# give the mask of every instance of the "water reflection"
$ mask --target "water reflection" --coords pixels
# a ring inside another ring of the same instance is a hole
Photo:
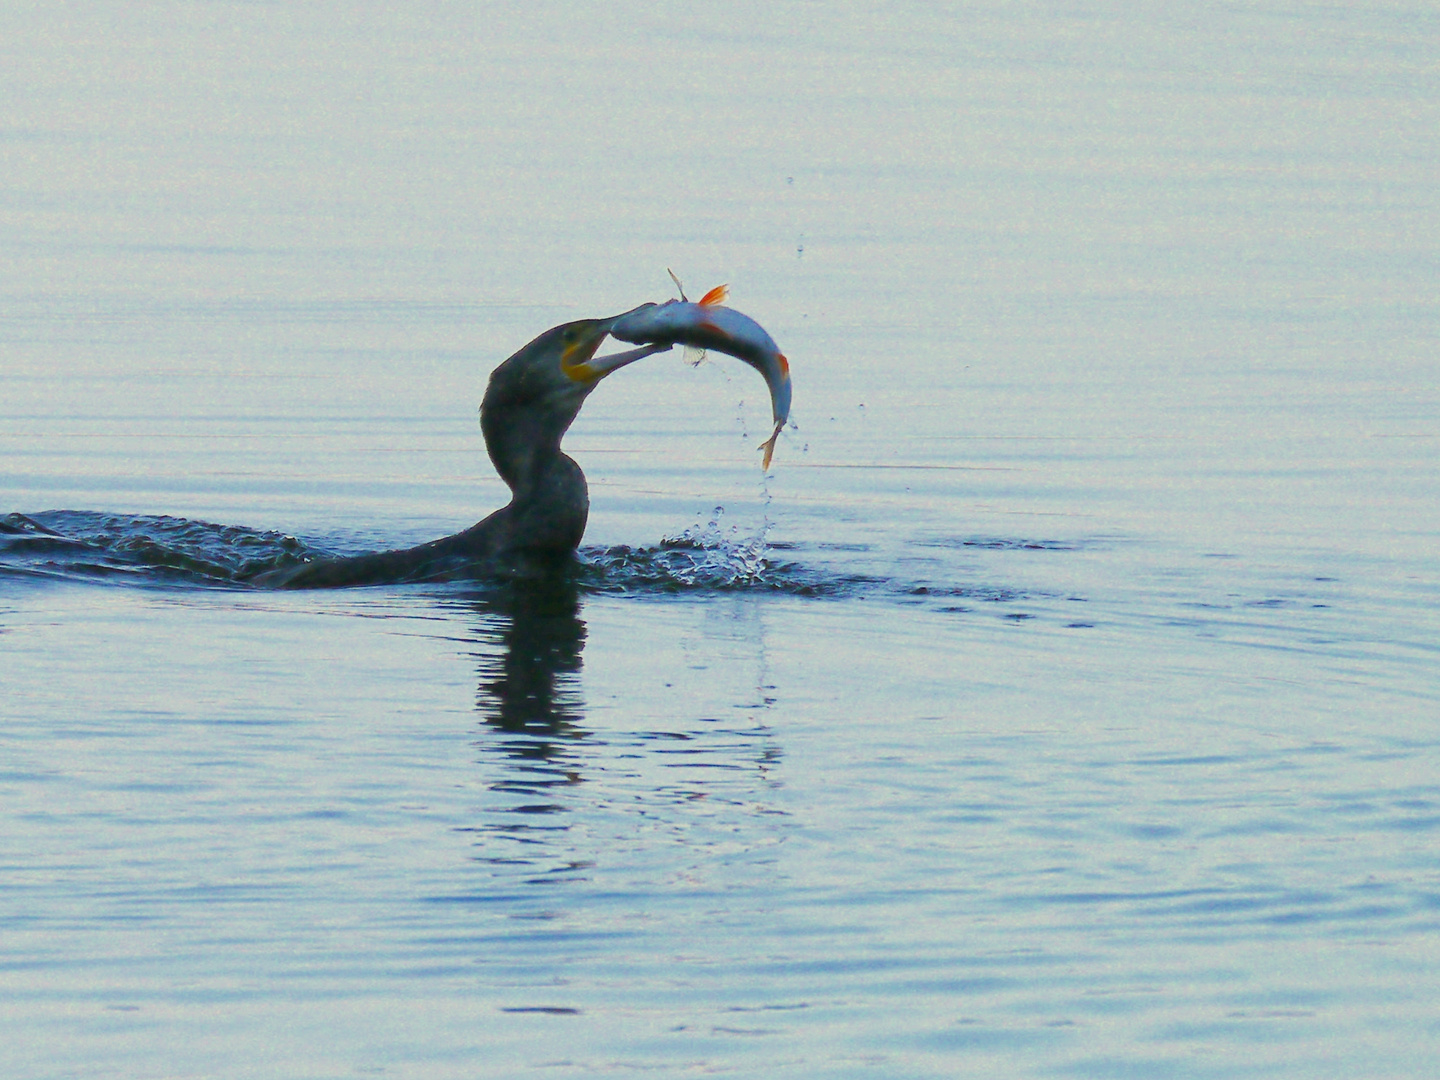
[[[487,808],[497,815],[477,831],[524,844],[542,844],[546,834],[566,829],[562,824],[544,822],[539,816],[566,812],[558,791],[583,782],[573,744],[584,737],[584,703],[578,679],[587,630],[580,616],[580,596],[573,582],[559,579],[508,582],[474,607],[484,618],[478,633],[494,647],[475,653],[479,678],[476,707],[496,737],[476,744],[489,757],[499,757],[504,765],[503,775],[488,785],[490,793],[505,800],[506,806]],[[498,858],[481,858],[483,862],[532,865],[532,860],[501,853]]]
[[[577,738],[584,734],[578,726],[584,715],[578,680],[587,630],[580,616],[580,593],[572,580],[555,578],[511,582],[476,608],[490,623],[499,622],[499,652],[476,653],[480,679],[476,704],[490,726],[498,731],[535,737]]]
[[[459,831],[476,834],[472,859],[491,868],[486,890],[500,884],[554,885],[616,875],[631,883],[657,873],[656,886],[677,873],[665,853],[679,846],[687,888],[715,873],[731,882],[767,872],[769,850],[782,839],[785,813],[776,806],[782,753],[764,716],[775,704],[766,680],[761,605],[732,597],[729,603],[704,604],[696,639],[693,607],[682,621],[692,629],[672,636],[673,655],[654,654],[647,659],[661,669],[656,678],[628,678],[623,708],[598,707],[588,716],[581,678],[588,626],[581,616],[585,593],[571,581],[515,581],[466,602],[474,613],[481,736],[474,743],[484,791],[474,820]],[[757,681],[755,695],[732,693],[740,668]],[[723,703],[715,698],[712,666],[725,669]],[[601,687],[617,672],[596,672]]]

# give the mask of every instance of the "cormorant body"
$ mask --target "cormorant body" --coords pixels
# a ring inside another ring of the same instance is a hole
[[[589,394],[605,376],[627,364],[670,347],[656,344],[605,357],[594,356],[616,318],[573,322],[552,327],[492,371],[480,411],[481,426],[490,460],[513,494],[510,502],[467,530],[413,548],[342,558],[325,559],[258,575],[255,585],[278,588],[321,588],[486,576],[505,577],[545,575],[571,563],[588,521],[588,487],[580,466],[560,449],[560,442]]]

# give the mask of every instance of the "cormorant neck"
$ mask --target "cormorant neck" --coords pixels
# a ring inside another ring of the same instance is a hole
[[[587,482],[579,465],[556,448],[551,452],[537,454],[531,459],[532,467],[513,488],[513,497],[507,509],[511,517],[512,548],[569,556],[578,547],[587,525],[589,504]]]
[[[560,440],[574,418],[584,397],[577,397],[573,409],[555,407],[556,402],[499,405],[489,394],[481,412],[482,429],[491,461],[512,492],[511,502],[502,512],[507,523],[501,547],[510,552],[526,552],[567,557],[578,546],[588,521],[588,489],[582,469],[560,449]]]

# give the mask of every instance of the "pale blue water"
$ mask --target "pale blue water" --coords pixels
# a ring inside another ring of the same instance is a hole
[[[1437,18],[1427,7],[1204,6],[1150,19],[1121,6],[700,7],[617,4],[595,11],[559,5],[318,8],[240,4],[107,5],[9,14],[1,40],[0,503],[90,547],[0,534],[0,1071],[7,1077],[875,1076],[1423,1077],[1440,1049],[1440,452]],[[657,357],[619,373],[592,396],[566,443],[592,484],[585,572],[558,592],[460,583],[274,595],[226,580],[247,559],[409,544],[464,527],[504,501],[474,420],[488,370],[547,326],[668,296],[667,265],[696,293],[723,280],[792,358],[796,419],[763,480],[754,447],[769,433],[764,385],[738,362]]]

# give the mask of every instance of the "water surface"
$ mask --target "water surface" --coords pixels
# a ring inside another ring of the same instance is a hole
[[[1440,905],[1440,570],[1437,566],[1437,23],[1427,7],[1201,6],[1169,19],[1115,6],[615,6],[583,18],[568,6],[314,9],[196,2],[17,14],[4,37],[0,305],[0,515],[0,618],[0,1060],[11,1077],[107,1076],[1417,1076],[1436,1055]],[[409,545],[468,526],[506,498],[483,453],[475,412],[490,368],[549,325],[666,298],[668,265],[696,292],[724,280],[792,358],[796,409],[768,479],[756,467],[770,412],[762,383],[742,364],[661,357],[624,369],[592,396],[565,444],[589,475],[593,506],[581,569],[563,584],[457,582],[290,594],[245,587],[246,562]]]

